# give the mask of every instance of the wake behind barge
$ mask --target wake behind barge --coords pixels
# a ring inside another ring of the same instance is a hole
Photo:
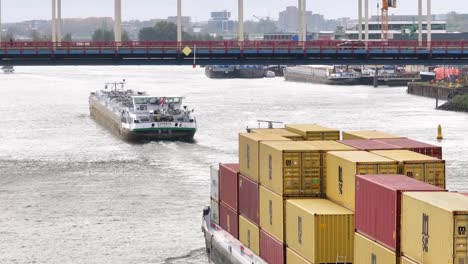
[[[116,135],[127,141],[148,141],[169,140],[192,141],[197,129],[196,119],[192,115],[193,111],[182,105],[182,97],[157,97],[149,96],[143,92],[136,92],[132,90],[124,90],[125,82],[117,83],[107,84],[105,90],[90,93],[89,102],[90,114],[98,123],[107,128]],[[114,87],[112,89],[108,88],[110,84]]]

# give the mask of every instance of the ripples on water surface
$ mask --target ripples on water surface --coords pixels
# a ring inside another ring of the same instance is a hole
[[[204,241],[200,232],[201,208],[209,202],[209,163],[237,161],[237,133],[247,126],[256,127],[256,119],[268,119],[296,123],[318,123],[342,129],[378,129],[436,144],[436,129],[439,122],[443,126],[445,139],[442,143],[448,171],[448,185],[452,190],[468,191],[468,173],[464,168],[468,158],[468,114],[434,111],[434,100],[405,94],[405,88],[340,87],[285,82],[281,79],[247,80],[208,80],[201,69],[194,70],[188,67],[18,67],[13,75],[0,75],[0,190],[0,263],[207,263],[203,252]],[[159,96],[186,95],[186,104],[196,109],[199,126],[195,144],[160,142],[138,145],[124,143],[89,118],[87,98],[90,91],[102,88],[105,82],[117,81],[126,78],[130,88],[144,90]]]

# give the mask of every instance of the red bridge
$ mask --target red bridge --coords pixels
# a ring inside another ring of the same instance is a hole
[[[360,41],[312,41],[308,42],[280,41],[184,41],[180,42],[174,41],[142,42],[138,41],[124,42],[51,42],[0,42],[0,65],[177,65],[256,64],[272,65],[339,64],[387,64],[418,65],[441,64],[451,65],[462,64],[468,64],[468,41],[432,41],[430,45],[416,41],[379,41],[366,42]]]

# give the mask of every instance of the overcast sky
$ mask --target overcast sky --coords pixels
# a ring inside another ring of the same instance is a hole
[[[2,0],[2,22],[13,22],[36,19],[50,19],[51,9],[51,0]],[[154,18],[164,18],[176,14],[176,0],[123,0],[123,20],[135,19],[146,20]],[[62,0],[64,18],[69,18],[97,16],[113,16],[113,6],[114,0]],[[194,21],[208,20],[210,11],[225,10],[233,12],[233,18],[237,19],[237,0],[183,0],[183,15],[191,15]],[[323,14],[328,18],[348,17],[357,18],[357,0],[307,0],[308,10]],[[269,16],[273,18],[278,18],[278,12],[290,5],[297,5],[298,0],[244,0],[246,20],[252,19],[253,15],[264,17]],[[440,14],[449,12],[454,10],[460,13],[468,13],[468,7],[467,0],[432,0],[432,8],[434,13]],[[398,1],[399,8],[391,10],[390,14],[417,14],[417,0]],[[376,5],[381,0],[369,0],[372,14],[376,14],[377,10]]]

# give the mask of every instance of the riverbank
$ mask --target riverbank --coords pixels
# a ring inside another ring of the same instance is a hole
[[[463,94],[468,92],[468,87],[457,86],[453,85],[433,84],[426,82],[408,82],[408,88],[407,93],[409,94],[427,97],[436,99],[445,100],[450,100],[459,94]]]
[[[465,95],[458,95],[453,98],[454,99],[444,104],[437,109],[442,110],[453,111],[464,112],[468,112],[468,94],[463,94]]]

